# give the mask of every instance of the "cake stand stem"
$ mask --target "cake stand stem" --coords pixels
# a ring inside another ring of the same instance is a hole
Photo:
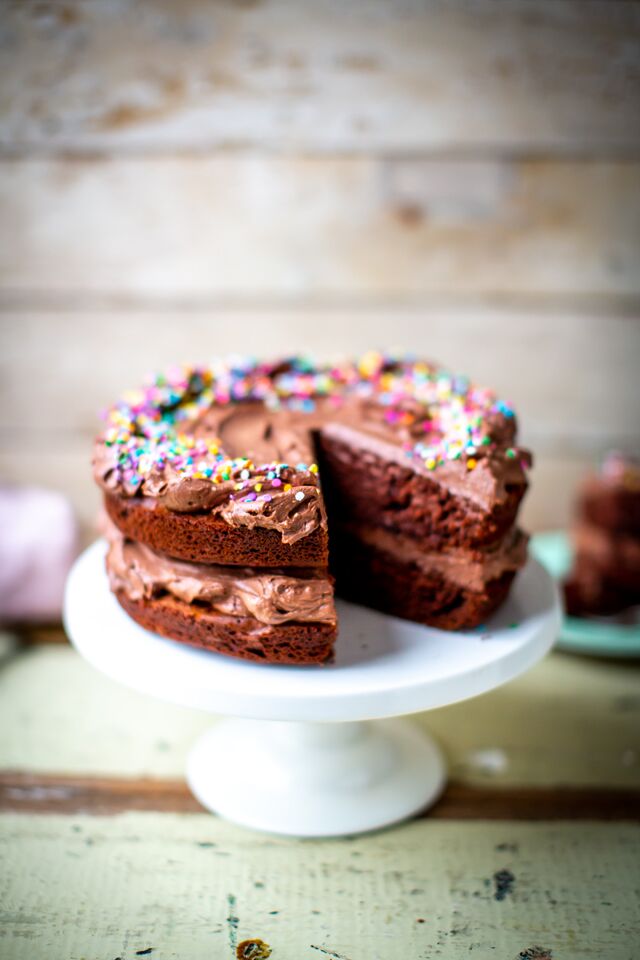
[[[440,751],[432,739],[412,722],[400,719],[341,723],[308,723],[229,719],[221,721],[199,739],[189,756],[188,781],[195,795],[206,808],[242,825],[269,832],[304,837],[335,836],[365,832],[402,820],[433,803],[444,787],[445,769]]]

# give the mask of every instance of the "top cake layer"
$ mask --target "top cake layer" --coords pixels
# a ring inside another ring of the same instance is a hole
[[[615,533],[624,533],[635,536],[640,536],[640,461],[628,455],[613,451],[606,456],[599,471],[588,476],[582,486],[578,500],[578,510],[579,518],[599,527],[605,528]]]
[[[313,365],[299,356],[267,364],[248,361],[176,368],[147,382],[141,390],[130,393],[106,413],[107,426],[95,445],[94,466],[97,480],[113,497],[142,498],[175,514],[210,513],[232,526],[278,531],[283,543],[295,543],[327,525],[315,461],[314,437],[319,434],[337,445],[348,444],[424,477],[485,514],[506,501],[509,487],[525,485],[524,469],[531,463],[528,454],[514,445],[517,425],[513,411],[492,392],[429,363],[368,353],[358,361],[336,365]]]
[[[605,457],[599,470],[589,475],[582,484],[577,501],[576,518],[572,533],[574,560],[570,575],[564,586],[567,611],[573,616],[616,614],[640,603],[640,463],[637,458],[613,450]]]

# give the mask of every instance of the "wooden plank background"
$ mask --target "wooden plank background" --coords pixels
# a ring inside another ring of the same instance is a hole
[[[0,5],[0,479],[23,483],[41,479],[72,496],[89,536],[99,497],[88,476],[97,410],[156,366],[223,353],[310,351],[324,357],[380,346],[423,353],[495,387],[518,408],[523,437],[537,455],[524,521],[533,530],[567,523],[579,477],[609,446],[639,446],[640,270],[640,4],[634,0],[326,0],[148,0],[35,0]],[[425,956],[632,960],[637,938],[639,744],[637,678],[631,666],[553,654],[524,676],[488,695],[416,718],[434,731],[448,758],[452,780],[431,817],[365,838],[303,842],[253,835],[201,812],[182,781],[187,749],[210,718],[138,695],[97,674],[68,647],[49,645],[3,655],[0,639],[0,957],[233,958],[242,938],[261,936],[281,959],[377,960]],[[505,869],[513,879],[503,900],[496,897],[496,877]]]
[[[2,141],[6,151],[163,151],[247,147],[335,152],[467,150],[572,153],[583,151],[636,153],[640,138],[637,110],[640,17],[636,3],[617,0],[452,0],[363,0],[351,7],[336,0],[315,4],[284,0],[208,3],[204,0],[161,0],[140,6],[131,2],[66,0],[12,5],[3,16],[5,34]]]
[[[639,446],[637,369],[640,356],[640,6],[637,2],[468,0],[361,0],[356,7],[275,0],[210,4],[202,0],[157,0],[149,4],[67,1],[4,5],[0,20],[0,477],[17,482],[41,476],[72,495],[88,531],[98,499],[89,479],[88,456],[97,410],[152,369],[178,359],[207,358],[217,353],[307,350],[324,357],[378,346],[424,353],[499,389],[519,410],[523,436],[538,456],[524,521],[535,529],[568,523],[576,483],[608,446]]]

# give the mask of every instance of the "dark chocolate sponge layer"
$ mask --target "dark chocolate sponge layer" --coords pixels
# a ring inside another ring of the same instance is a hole
[[[640,597],[640,538],[631,538],[626,535],[606,533],[606,549],[601,552],[588,549],[587,545],[583,546],[579,540],[573,569],[581,576],[601,577],[604,582],[616,585],[622,591]]]
[[[604,569],[600,564],[585,556],[578,556],[570,575],[564,585],[564,594],[566,610],[570,616],[609,615],[616,614],[640,603],[640,583],[630,577],[627,571],[621,576],[621,571],[613,569]]]
[[[613,531],[640,537],[640,490],[625,489],[620,486],[605,486],[602,482],[586,485],[582,492],[579,506],[579,510],[582,516],[597,526]]]
[[[388,553],[365,545],[351,537],[340,535],[334,543],[332,553],[332,572],[336,578],[336,592],[339,596],[401,618],[446,630],[470,629],[484,622],[506,598],[515,573],[510,571],[496,579],[489,581],[482,592],[471,591],[434,573],[427,573],[411,562],[404,563]]]
[[[565,583],[565,600],[568,613],[575,616],[604,615],[616,614],[640,603],[640,462],[632,456],[611,450],[605,457],[598,471],[591,474],[584,481],[578,495],[576,506],[577,521],[571,533],[575,555],[572,569]]]
[[[226,655],[252,661],[297,665],[319,664],[331,659],[336,635],[336,626],[328,623],[302,623],[290,622],[274,626],[266,625],[248,617],[232,617],[213,612],[196,603],[188,604],[168,596],[149,599],[132,600],[120,590],[114,593],[123,609],[141,626],[164,637]]]
[[[319,460],[330,521],[332,517],[380,525],[393,532],[408,535],[420,541],[426,550],[446,546],[480,546],[498,541],[514,523],[520,503],[528,486],[525,482],[508,486],[505,498],[490,511],[486,511],[469,499],[455,494],[428,477],[370,452],[363,452],[333,439],[327,440],[321,437],[319,441]]]
[[[266,567],[326,567],[328,560],[328,538],[326,530],[319,527],[309,535],[291,544],[285,544],[276,530],[257,527],[231,526],[224,520],[210,513],[176,513],[155,502],[108,493],[105,497],[105,507],[110,518],[125,536],[142,543],[154,550],[176,559],[197,563]]]

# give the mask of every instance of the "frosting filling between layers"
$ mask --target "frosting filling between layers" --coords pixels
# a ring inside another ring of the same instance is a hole
[[[197,602],[227,616],[252,617],[264,624],[275,625],[290,621],[303,622],[336,622],[332,585],[326,576],[313,570],[294,572],[290,570],[270,570],[187,563],[159,555],[142,544],[127,539],[111,524],[107,532],[109,544],[106,565],[111,588],[114,592],[122,591],[132,600],[150,599],[168,594],[188,604]]]
[[[348,535],[373,548],[388,554],[402,562],[415,564],[424,572],[438,574],[444,579],[472,592],[483,592],[490,581],[497,579],[505,573],[520,569],[526,561],[528,536],[515,527],[498,543],[482,549],[454,549],[438,551],[424,551],[417,542],[406,536],[389,532],[382,528],[374,528],[358,524],[349,524],[341,527]]]
[[[573,540],[577,556],[588,558],[596,564],[603,567],[618,566],[624,568],[630,575],[634,574],[640,579],[640,538],[631,535],[612,532],[604,528],[583,521],[573,529]]]

